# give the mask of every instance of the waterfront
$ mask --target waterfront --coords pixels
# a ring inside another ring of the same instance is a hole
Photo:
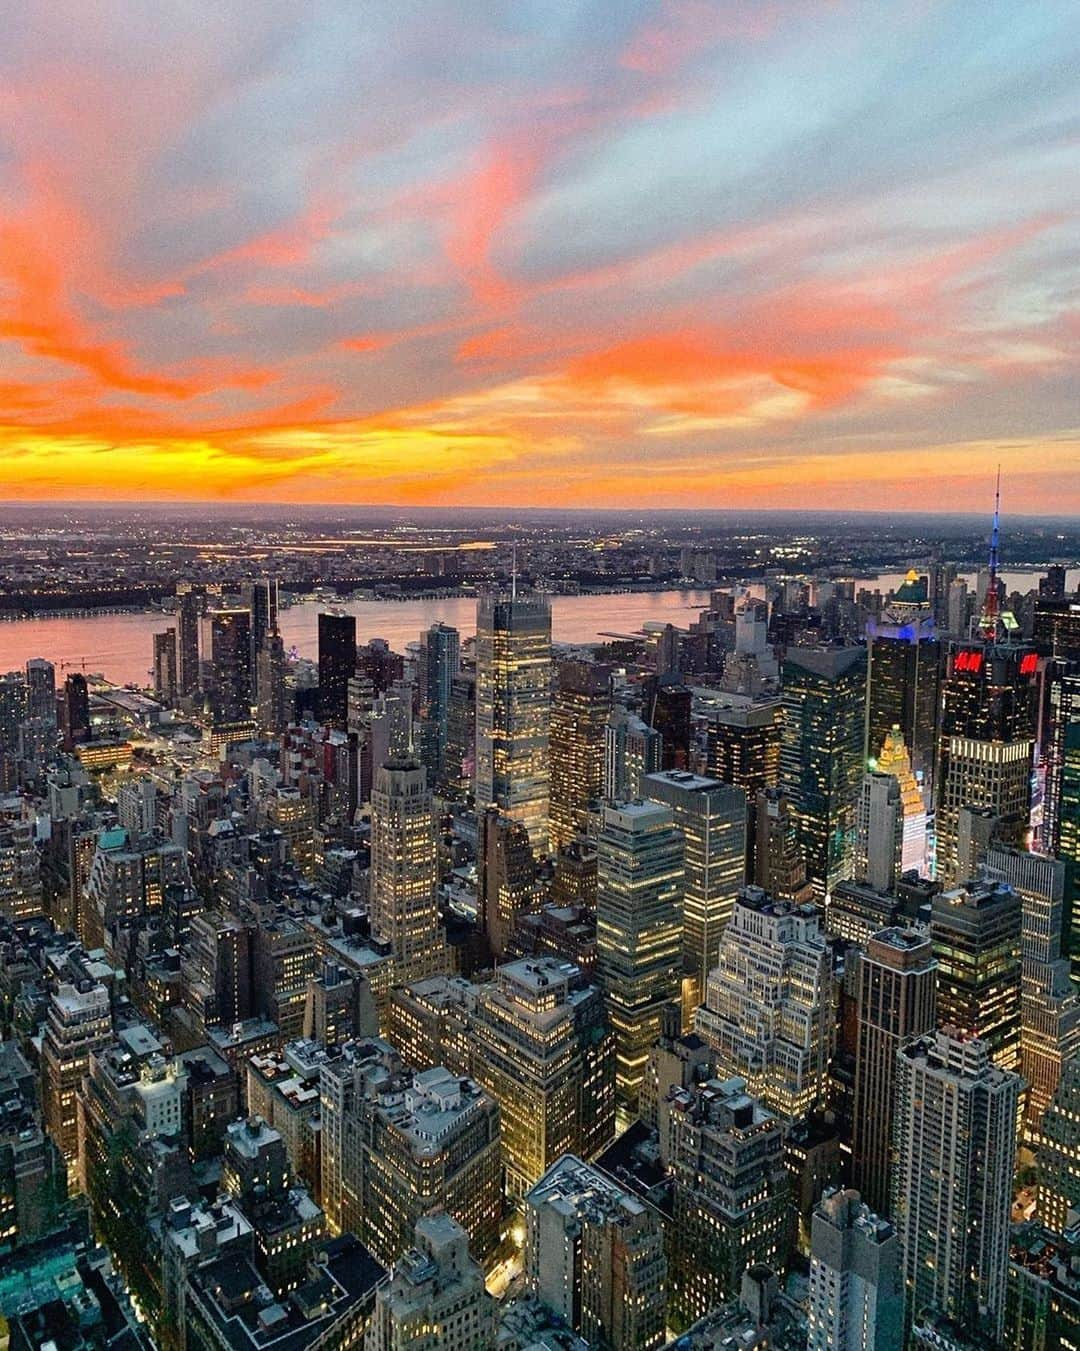
[[[116,683],[146,685],[150,680],[152,636],[174,622],[169,615],[153,611],[47,617],[0,623],[0,672],[22,667],[29,658],[43,656],[55,664],[59,677],[74,669],[103,674]],[[552,600],[553,640],[566,644],[591,644],[611,634],[632,634],[651,621],[685,626],[709,601],[708,589],[554,596]],[[476,597],[463,595],[436,599],[391,601],[350,601],[338,608],[357,616],[358,641],[364,643],[379,636],[400,652],[423,631],[438,619],[457,627],[465,638],[475,631]],[[280,626],[287,648],[312,659],[317,654],[317,614],[329,606],[308,600],[281,611]],[[1025,591],[1037,585],[1042,569],[1002,572],[1008,590]],[[858,581],[858,587],[894,590],[904,578],[897,572]],[[1080,583],[1080,572],[1072,569],[1067,577],[1070,588]]]

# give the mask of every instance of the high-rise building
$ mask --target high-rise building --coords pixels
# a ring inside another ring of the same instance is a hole
[[[886,738],[895,726],[910,752],[913,772],[929,789],[934,767],[940,655],[926,579],[912,569],[880,616],[867,624],[867,672],[864,758],[868,761],[878,759]]]
[[[659,1213],[613,1179],[569,1153],[549,1168],[524,1199],[526,1237],[523,1257],[524,1279],[529,1294],[541,1300],[589,1343],[609,1347],[614,1351],[645,1351],[665,1344],[666,1270],[663,1228]]]
[[[1066,865],[1065,896],[1065,927],[1068,951],[1073,961],[1074,973],[1080,968],[1080,720],[1069,725],[1064,739],[1061,784],[1060,834],[1057,855]]]
[[[33,822],[29,820],[11,820],[0,817],[0,918],[17,922],[43,913],[43,894],[41,860],[35,840]]]
[[[808,879],[805,854],[800,843],[789,800],[778,788],[758,790],[754,822],[755,841],[753,883],[778,899],[800,902],[811,901],[813,889]]]
[[[931,1034],[936,1026],[936,967],[932,945],[926,931],[893,927],[874,933],[857,965],[857,1032],[853,1107],[852,1179],[869,1206],[881,1215],[889,1213],[894,1118],[896,1109],[897,1052],[909,1040]]]
[[[414,759],[392,760],[377,771],[372,799],[369,911],[372,936],[390,946],[398,981],[405,982],[443,971],[445,960],[444,938],[439,923],[436,844],[432,794],[427,785],[425,769]]]
[[[660,1032],[662,1006],[679,997],[682,951],[681,905],[684,883],[684,843],[670,806],[637,801],[605,806],[598,846],[597,945],[599,974],[606,994],[617,1047],[616,1095],[627,1109],[636,1104],[651,1046]]]
[[[663,735],[639,717],[622,708],[616,708],[612,712],[605,727],[604,746],[603,797],[609,801],[626,801],[638,798],[642,793],[642,780],[646,775],[660,771],[663,763]]]
[[[63,701],[61,706],[63,739],[65,749],[71,750],[77,745],[90,739],[91,731],[91,723],[88,686],[85,675],[76,672],[67,676],[65,680]]]
[[[507,597],[489,595],[482,598],[478,607],[476,643],[476,767],[475,798],[478,809],[495,804],[501,812],[525,824],[534,852],[545,855],[548,847],[549,813],[549,729],[551,698],[551,607],[545,596]]]
[[[321,612],[318,617],[319,715],[323,723],[342,729],[346,728],[348,682],[357,670],[356,616]]]
[[[1037,1154],[1038,1172],[1038,1214],[1043,1223],[1061,1235],[1069,1225],[1069,1211],[1080,1210],[1080,1055],[1074,1054],[1063,1065],[1057,1088],[1043,1117]]]
[[[556,669],[556,687],[552,702],[550,732],[551,778],[550,830],[552,848],[557,850],[566,846],[577,836],[585,833],[589,809],[602,795],[605,739],[605,729],[611,708],[609,667],[579,660],[559,662]]]
[[[374,1311],[364,1339],[365,1351],[468,1351],[494,1345],[496,1319],[494,1301],[486,1290],[483,1269],[469,1254],[468,1235],[449,1214],[435,1213],[420,1218],[415,1225],[415,1244],[394,1264],[388,1280],[377,1286]]]
[[[832,981],[829,947],[820,930],[820,912],[812,905],[792,905],[750,886],[740,895],[720,943],[717,965],[709,975],[704,1004],[696,1011],[695,1030],[714,1051],[718,1076],[745,1078],[751,1093],[790,1123],[825,1107],[832,1045]]]
[[[904,812],[899,781],[890,774],[868,772],[863,778],[857,805],[854,862],[854,876],[880,892],[891,891],[902,871]]]
[[[1044,773],[1043,807],[1040,834],[1041,848],[1051,854],[1060,855],[1063,833],[1076,839],[1076,748],[1080,743],[1080,731],[1075,730],[1080,724],[1080,663],[1066,667],[1054,662],[1046,692],[1041,754]],[[1073,751],[1073,782],[1072,813],[1065,811],[1066,804],[1063,800],[1068,744],[1071,735]]]
[[[736,897],[745,883],[746,796],[742,789],[682,771],[673,770],[645,776],[642,785],[645,797],[668,805],[684,841],[683,929],[682,945],[683,1001],[687,1022],[703,999],[706,980],[717,959],[721,936],[734,910]]]
[[[1004,1069],[1017,1070],[1020,1062],[1021,968],[1022,897],[1009,885],[984,875],[962,886],[934,896],[931,914],[931,934],[938,967],[938,1021],[984,1041],[995,1064]]]
[[[670,1119],[671,1165],[673,1180],[673,1218],[669,1264],[669,1323],[683,1329],[719,1304],[737,1297],[743,1272],[760,1262],[776,1269],[785,1265],[794,1228],[789,1175],[784,1160],[784,1131],[782,1121],[747,1092],[744,1080],[733,1078],[672,1090],[660,1111]]]
[[[457,798],[467,797],[471,793],[475,770],[476,715],[476,680],[473,672],[462,672],[452,681],[447,718],[447,737],[441,787],[446,793]]]
[[[936,874],[948,887],[963,881],[958,861],[958,816],[962,807],[989,808],[998,819],[998,830],[1007,842],[1024,845],[1029,825],[1035,729],[1035,680],[1038,658],[1033,650],[1019,643],[982,639],[952,643],[942,684],[938,764],[935,774]]]
[[[449,715],[453,683],[459,672],[460,652],[460,635],[457,629],[437,621],[421,635],[419,659],[420,745],[421,757],[433,786],[440,784],[443,778],[449,730]]]
[[[903,1351],[903,1326],[904,1292],[899,1239],[892,1225],[863,1202],[858,1191],[828,1187],[813,1212],[808,1313],[808,1351]]]
[[[284,731],[289,721],[286,691],[286,657],[283,639],[275,629],[268,634],[258,652],[256,660],[257,720],[260,731],[265,734],[276,735]]]
[[[1016,1149],[1015,1135],[1021,1079],[1015,1074],[993,1066],[989,1046],[977,1039],[966,1040],[947,1030],[907,1043],[898,1053],[892,1211],[903,1254],[908,1323],[929,1307],[954,1320],[969,1332],[978,1331],[996,1341],[1002,1336],[1010,1230],[1011,1191]]]
[[[26,681],[26,711],[28,719],[39,721],[47,728],[55,729],[57,725],[57,703],[54,665],[43,658],[31,658],[26,663],[25,671]]]
[[[204,664],[204,688],[214,722],[225,724],[241,722],[250,719],[253,694],[253,680],[251,642],[251,615],[247,609],[211,609],[204,618],[206,636],[202,651],[209,653],[209,659]]]
[[[876,772],[891,775],[899,784],[903,823],[900,861],[902,874],[914,871],[922,874],[926,872],[927,854],[927,822],[926,799],[912,768],[911,758],[900,729],[895,725],[886,734],[876,761]]]
[[[1062,955],[1063,911],[1067,867],[1059,860],[1003,846],[992,846],[985,861],[990,876],[1003,879],[1021,898],[1020,1072],[1026,1084],[1024,1120],[1026,1138],[1037,1142],[1043,1115],[1055,1094],[1064,1062],[1080,1051],[1080,995],[1072,979],[1069,960]]]
[[[781,703],[777,698],[717,709],[711,713],[707,734],[707,772],[713,777],[745,792],[748,803],[755,804],[758,791],[776,789],[779,779],[781,732]],[[749,830],[747,844],[747,877],[754,878],[756,835]]]
[[[200,685],[200,619],[204,602],[204,596],[201,589],[189,583],[180,582],[177,586],[177,625],[178,683],[180,696],[193,696],[198,692]]]
[[[112,1039],[112,1016],[108,992],[102,984],[86,982],[86,989],[62,982],[49,998],[41,1055],[42,1075],[42,1111],[48,1133],[63,1155],[68,1167],[69,1187],[76,1185],[78,1151],[76,1094],[83,1078],[88,1072],[91,1054],[105,1047]]]
[[[472,1010],[465,1020],[466,1037],[471,1048],[470,1070],[499,1103],[502,1111],[502,1139],[506,1190],[512,1196],[522,1195],[565,1152],[592,1158],[614,1135],[615,1093],[614,1043],[598,988],[586,981],[576,967],[547,957],[510,962],[499,968],[494,981],[476,991]]]
[[[162,911],[166,889],[172,883],[188,889],[190,884],[186,853],[179,845],[150,836],[132,838],[124,828],[115,828],[99,834],[82,905],[79,910],[80,938],[89,950],[102,947],[113,928]]]
[[[536,908],[538,901],[536,863],[525,824],[501,814],[497,808],[489,807],[479,816],[477,858],[477,915],[492,954],[498,962],[504,959],[520,916]]]
[[[783,721],[780,785],[789,798],[802,845],[806,853],[808,872],[817,897],[824,898],[834,883],[850,875],[856,800],[863,770],[865,673],[866,651],[862,647],[830,648],[790,647],[783,668]]]
[[[168,707],[172,707],[177,701],[179,693],[177,658],[177,637],[175,627],[170,627],[162,632],[153,635],[153,681],[155,695],[159,701]]]

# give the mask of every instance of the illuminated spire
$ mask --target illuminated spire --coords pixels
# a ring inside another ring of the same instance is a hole
[[[997,470],[994,512],[990,544],[989,565],[989,580],[979,624],[980,635],[993,641],[999,636],[1000,608],[999,604],[998,585],[999,518],[1000,514],[1000,463]]]

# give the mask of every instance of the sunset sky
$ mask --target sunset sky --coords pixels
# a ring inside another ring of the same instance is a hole
[[[1076,0],[884,0],[341,0],[0,0],[0,498],[192,498],[420,504],[989,509],[999,459],[1009,512],[1080,512],[1080,28]]]

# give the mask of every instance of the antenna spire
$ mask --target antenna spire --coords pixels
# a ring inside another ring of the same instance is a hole
[[[988,585],[979,626],[981,634],[993,640],[998,637],[999,612],[998,576],[1001,468],[999,463],[997,470],[994,513],[990,542]]]

